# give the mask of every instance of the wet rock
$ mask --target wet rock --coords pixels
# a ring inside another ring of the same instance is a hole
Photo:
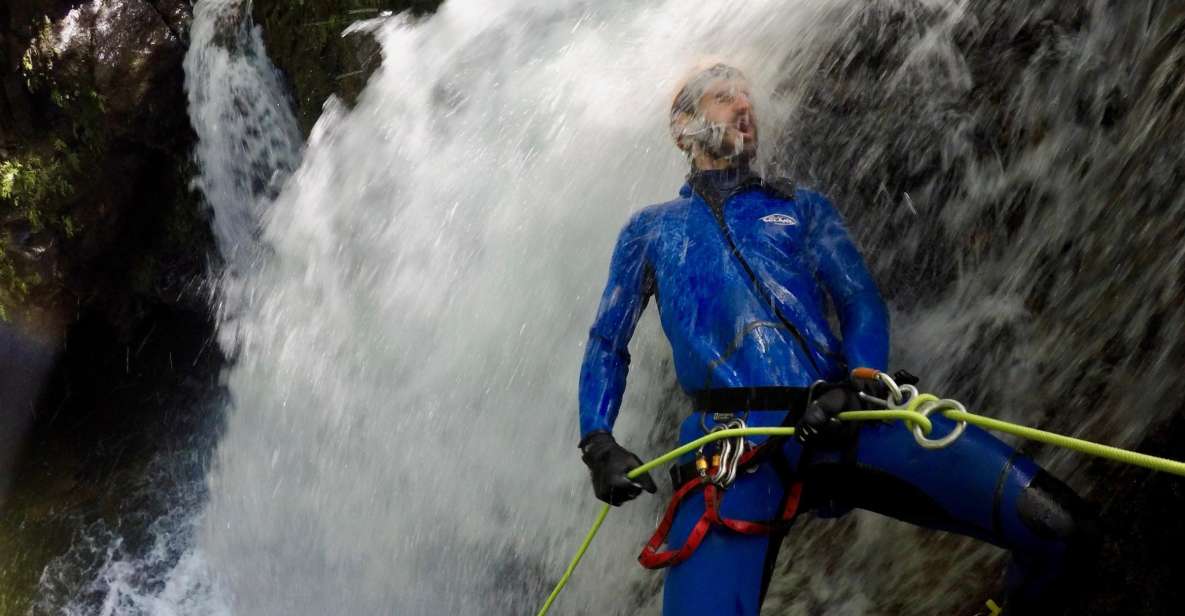
[[[188,279],[201,275],[212,246],[199,200],[187,190],[193,137],[185,112],[182,63],[190,17],[190,3],[179,0],[91,0],[87,2],[32,2],[10,10],[2,32],[6,64],[17,67],[16,94],[5,95],[11,112],[14,100],[29,99],[33,113],[29,119],[7,114],[6,176],[15,179],[11,193],[0,197],[7,215],[0,230],[7,238],[1,259],[11,264],[10,271],[0,265],[0,306],[8,306],[9,317],[61,333],[80,309],[100,309],[115,318],[135,318],[136,304],[165,299],[157,280],[177,279],[176,265]],[[33,136],[18,137],[24,124],[38,129]],[[145,270],[138,276],[127,276],[128,270]],[[160,237],[163,228],[176,236]]]
[[[1185,236],[1185,185],[1179,136],[1185,125],[1185,14],[1174,3],[1011,2],[976,0],[956,11],[928,2],[871,2],[847,21],[852,30],[816,63],[798,122],[786,137],[785,165],[797,176],[829,192],[844,212],[895,311],[894,361],[917,369],[926,387],[963,400],[997,417],[1172,457],[1185,449],[1181,428],[1185,387],[1177,373],[1185,355],[1185,310],[1180,247]],[[1178,480],[1024,443],[1023,448],[1102,509],[1108,554],[1068,611],[1079,614],[1171,613],[1181,598],[1171,581],[1184,573],[1149,537],[1177,534],[1163,525],[1185,513]],[[913,607],[889,613],[952,613],[930,590],[926,573],[895,566],[906,584],[879,585],[878,565],[854,563],[849,575],[867,574],[869,594],[888,605],[916,596]],[[948,570],[974,563],[976,588],[987,597],[1000,583],[987,573],[1003,564],[999,552],[964,545]],[[936,558],[949,541],[929,539],[917,550]],[[913,539],[896,535],[894,543],[871,548],[870,553],[892,552]],[[791,549],[788,559],[813,557]],[[1139,595],[1137,609],[1127,599]]]
[[[439,6],[441,0],[323,0],[309,4],[298,4],[283,0],[256,0],[253,5],[254,21],[260,25],[269,56],[286,77],[292,88],[298,119],[306,135],[321,113],[325,101],[332,94],[350,105],[361,91],[372,73],[381,63],[380,51],[376,42],[367,34],[355,33],[342,38],[341,33],[353,22],[376,17],[383,13],[399,13],[407,11],[417,16],[429,13]]]
[[[126,136],[141,143],[152,144],[163,138],[168,142],[171,132],[179,128],[178,116],[183,120],[184,99],[180,97],[180,63],[185,51],[184,30],[187,26],[188,9],[184,3],[173,1],[154,4],[145,0],[94,0],[75,7],[51,26],[48,34],[37,41],[39,52],[37,59],[52,63],[53,78],[58,88],[83,94],[92,89],[99,98],[102,120],[121,137]]]
[[[0,5],[0,48],[4,88],[0,92],[0,226],[0,481],[8,484],[8,500],[0,509],[0,613],[22,613],[46,561],[69,546],[73,525],[102,513],[112,485],[155,454],[217,419],[194,403],[215,390],[223,358],[213,339],[214,324],[208,304],[207,267],[217,261],[207,213],[198,195],[191,191],[193,134],[187,119],[182,66],[192,6],[184,0],[31,0]],[[36,338],[45,351],[39,364],[27,359],[22,340]]]

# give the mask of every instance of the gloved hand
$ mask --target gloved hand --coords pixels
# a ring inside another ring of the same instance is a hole
[[[627,478],[626,473],[643,464],[637,456],[620,446],[609,432],[590,433],[580,444],[583,462],[590,468],[592,481],[597,498],[613,506],[618,506],[637,497],[643,489],[653,494],[658,489],[649,474],[643,474],[634,479]]]
[[[845,386],[832,388],[822,393],[808,405],[795,427],[795,437],[804,444],[824,446],[835,446],[841,444],[855,429],[854,424],[840,420],[837,415],[843,412],[862,408],[861,402],[855,390]]]

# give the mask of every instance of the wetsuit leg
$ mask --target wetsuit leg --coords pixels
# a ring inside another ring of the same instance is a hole
[[[784,446],[788,459],[805,476],[808,488],[818,487],[824,501],[831,500],[838,509],[860,507],[923,526],[972,536],[1010,550],[1014,559],[1007,610],[1008,614],[1049,613],[1059,605],[1065,582],[1073,575],[1072,567],[1087,563],[1097,542],[1097,528],[1084,503],[1070,489],[1002,441],[982,430],[969,426],[961,438],[947,448],[930,451],[919,446],[904,426],[897,422],[868,424],[861,428],[853,451],[821,451],[804,456],[801,447],[793,441]],[[932,416],[937,435],[945,434],[954,424],[945,418]]]
[[[755,616],[759,613],[764,587],[767,556],[776,555],[776,542],[780,542],[782,535],[744,535],[714,527],[707,534],[700,546],[688,560],[667,569],[664,593],[663,616]],[[781,479],[770,464],[761,464],[754,473],[742,472],[732,487],[725,492],[720,504],[722,516],[748,520],[771,520],[780,512],[784,492]],[[696,492],[685,500],[679,508],[668,539],[670,548],[680,547],[705,509],[702,492]]]

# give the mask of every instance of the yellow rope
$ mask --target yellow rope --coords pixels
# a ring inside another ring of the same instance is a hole
[[[630,471],[626,476],[632,479],[684,454],[696,450],[702,445],[722,439],[740,436],[771,435],[793,435],[794,428],[776,427],[774,428],[751,428],[719,430],[677,448]],[[583,557],[608,513],[611,506],[605,503],[580,547],[561,578],[536,616],[545,616],[555,599],[566,585],[573,572]]]
[[[547,614],[552,604],[566,584],[596,535],[609,512],[610,504],[605,504],[598,514],[592,526],[586,535],[580,547],[559,581],[538,613],[541,616]]]
[[[1185,476],[1185,463],[1122,449],[957,410],[946,410],[941,414],[955,421],[962,421],[986,429],[1001,432],[1140,467]],[[790,436],[794,434],[794,428],[776,427],[772,428],[744,428],[719,430],[681,446],[630,471],[626,476],[634,478],[709,443],[722,439],[743,436]],[[838,414],[839,419],[850,421],[876,421],[901,420],[920,427],[924,434],[929,434],[933,428],[929,419],[917,411],[921,404],[939,399],[931,394],[920,394],[913,397],[905,409],[877,411],[849,411]],[[545,616],[556,598],[565,586],[596,535],[610,509],[606,503],[602,508],[572,561],[536,616]]]
[[[1174,460],[1131,451],[1059,434],[958,410],[945,410],[942,415],[954,421],[963,421],[982,428],[1014,435],[1020,437],[1127,464],[1178,475],[1185,476],[1185,463]],[[911,399],[905,410],[920,415],[916,413],[919,406],[929,400],[937,400],[933,395],[921,394]],[[845,420],[850,413],[841,413],[840,418]],[[923,424],[922,431],[927,434],[930,429]],[[919,421],[916,419],[906,419],[906,421]]]

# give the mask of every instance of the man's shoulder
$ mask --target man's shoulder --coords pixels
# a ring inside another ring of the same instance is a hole
[[[788,177],[780,176],[761,180],[761,186],[768,195],[784,200],[811,203],[828,200],[823,194],[809,187],[803,185]]]
[[[686,211],[692,202],[690,198],[681,196],[665,202],[652,204],[644,207],[635,212],[630,218],[629,225],[652,225],[674,215],[679,215]]]
[[[797,183],[791,178],[783,176],[778,176],[761,180],[761,185],[767,193],[777,198],[793,201],[797,198],[799,190]]]

